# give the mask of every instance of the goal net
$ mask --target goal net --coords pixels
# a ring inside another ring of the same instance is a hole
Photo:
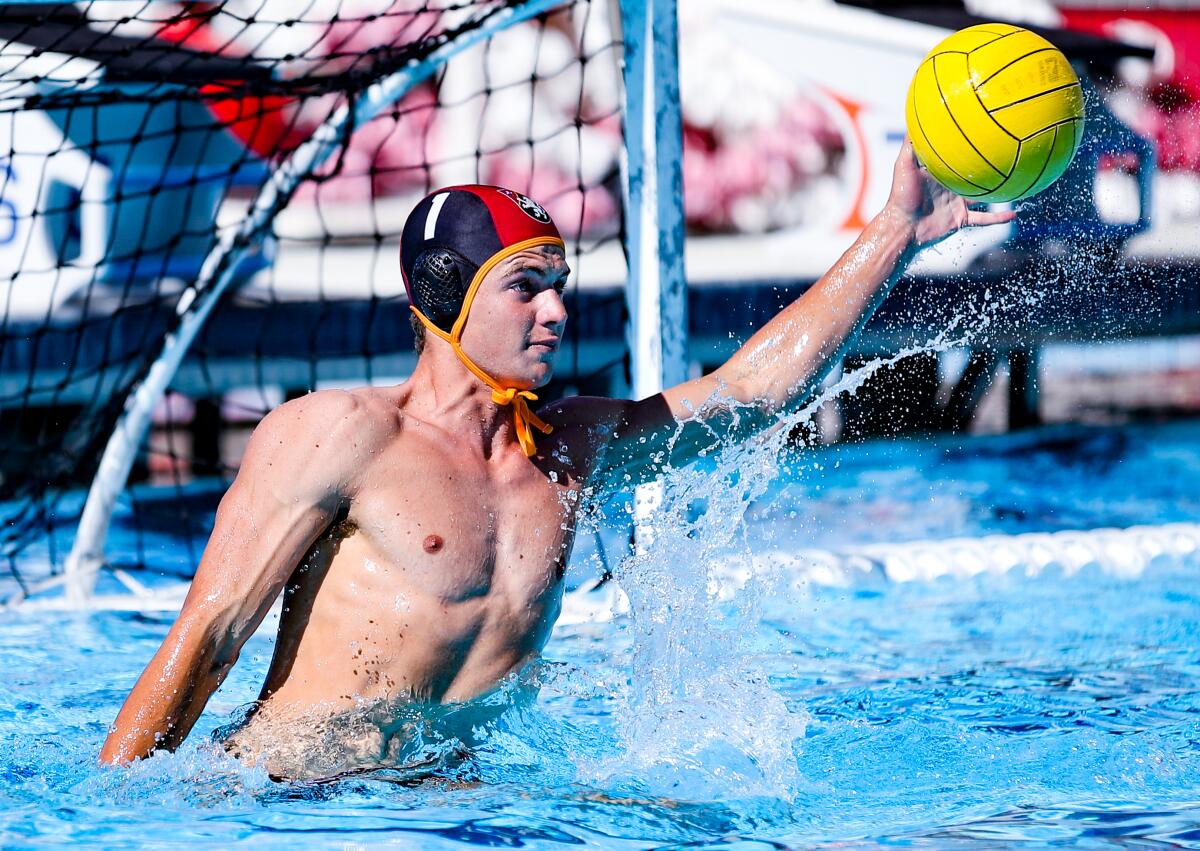
[[[273,405],[320,387],[399,381],[416,362],[398,258],[400,228],[415,201],[435,187],[464,182],[496,183],[529,194],[549,209],[568,243],[573,276],[566,298],[571,316],[552,393],[619,390],[624,378],[620,48],[614,0],[571,0],[530,17],[517,0],[312,0],[229,0],[210,3],[121,2],[0,6],[0,579],[0,599],[16,600],[59,582],[89,483],[124,408],[186,313],[207,261],[232,278],[176,372],[114,514],[105,581],[136,588],[153,579],[141,567],[189,577],[199,558],[216,503],[235,470],[250,429]],[[381,81],[424,62],[430,69],[368,121],[338,121]],[[277,193],[269,210],[254,206],[309,139],[336,131],[332,153]],[[221,237],[237,231],[254,215],[262,220],[234,251],[220,254]],[[493,28],[443,64],[437,56]]]

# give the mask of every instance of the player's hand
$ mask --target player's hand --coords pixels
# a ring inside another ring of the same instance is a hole
[[[910,222],[914,234],[913,241],[919,247],[941,240],[963,227],[1006,223],[1015,218],[1015,213],[1009,211],[995,212],[973,209],[967,200],[942,186],[925,169],[921,168],[913,150],[911,142],[906,135],[895,166],[891,191],[886,208]]]

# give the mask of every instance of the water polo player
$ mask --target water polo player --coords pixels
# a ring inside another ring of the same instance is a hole
[[[102,749],[101,760],[122,764],[181,743],[281,591],[284,607],[271,665],[257,703],[225,743],[232,752],[282,778],[317,778],[382,767],[434,765],[447,751],[428,752],[432,724],[462,753],[481,713],[496,712],[495,701],[474,701],[539,654],[560,608],[563,574],[581,501],[653,477],[670,438],[676,464],[721,435],[730,403],[752,405],[763,428],[776,413],[803,401],[918,248],[964,226],[1006,221],[1012,214],[976,212],[918,168],[907,142],[896,165],[890,199],[853,245],[817,284],[768,323],[715,372],[640,401],[573,397],[533,410],[536,389],[549,381],[567,316],[560,292],[569,274],[561,239],[542,207],[519,194],[495,187],[465,186],[439,190],[419,203],[403,230],[401,264],[419,328],[419,358],[411,378],[396,387],[316,392],[276,408],[255,430],[237,477],[219,506],[212,534],[180,615],[127,699]]]

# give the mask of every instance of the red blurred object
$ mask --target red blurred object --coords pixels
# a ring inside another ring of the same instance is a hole
[[[295,126],[294,117],[296,99],[278,95],[225,95],[240,88],[239,81],[226,80],[207,84],[199,88],[205,103],[217,119],[245,144],[247,148],[265,159],[290,152],[308,136],[305,131]],[[207,25],[214,9],[210,4],[190,4],[180,19],[163,27],[157,34],[159,38],[197,51],[215,54],[227,53],[228,42],[217,37]]]
[[[1060,4],[1059,9],[1068,28],[1097,34],[1118,40],[1154,44],[1156,55],[1148,80],[1130,81],[1144,96],[1145,104],[1135,117],[1135,130],[1155,142],[1159,169],[1200,171],[1200,83],[1200,16],[1193,12],[1162,9],[1132,10],[1081,8]]]
[[[428,182],[427,143],[437,105],[434,87],[428,83],[416,86],[389,110],[356,130],[342,154],[317,170],[318,182],[306,181],[297,192],[297,198],[311,200],[318,192],[328,200],[361,200],[423,186]],[[245,94],[243,81],[223,80],[201,86],[200,91],[212,115],[254,153],[265,159],[281,159],[304,142],[328,115],[336,99],[334,95],[301,97]],[[330,23],[311,57],[321,57],[325,73],[352,65],[375,47],[425,37],[436,28],[440,12],[422,12],[423,5],[413,0],[395,0],[384,14]],[[246,56],[245,52],[213,27],[212,20],[220,7],[209,2],[180,6],[177,18],[157,31],[160,39],[200,52],[229,56]]]

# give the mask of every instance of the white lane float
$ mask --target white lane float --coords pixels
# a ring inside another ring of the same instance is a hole
[[[743,558],[733,557],[711,564],[708,572],[709,592],[721,599],[731,599],[755,575],[799,589],[804,586],[851,587],[860,585],[932,581],[944,578],[966,579],[983,574],[1016,574],[1032,578],[1044,574],[1073,575],[1088,571],[1133,580],[1149,570],[1200,565],[1200,523],[1176,523],[1130,527],[957,538],[859,546],[832,550],[805,549],[792,552],[776,549]],[[606,621],[628,612],[629,602],[615,581],[567,593],[559,623],[565,626]]]

